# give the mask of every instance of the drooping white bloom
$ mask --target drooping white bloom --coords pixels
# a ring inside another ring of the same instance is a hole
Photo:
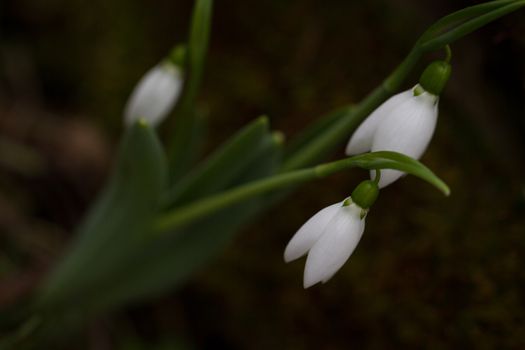
[[[423,155],[433,135],[437,121],[439,97],[424,90],[420,85],[416,85],[414,88],[391,97],[373,112],[359,127],[350,139],[346,149],[346,155],[352,155],[372,151],[395,151],[409,156],[418,159]],[[404,174],[396,170],[384,169],[378,187],[386,187]]]
[[[183,79],[183,75],[179,67],[168,61],[159,64],[148,71],[137,84],[130,97],[125,108],[124,118],[126,125],[130,125],[140,118],[146,119],[151,125],[156,126],[164,119],[174,106],[180,95],[182,89]]]
[[[364,209],[351,201],[347,206],[344,201],[324,208],[307,221],[295,234],[285,249],[284,259],[287,263],[308,253],[304,274],[304,288],[307,288],[319,282],[325,283],[340,269],[352,254],[360,239],[365,228]]]

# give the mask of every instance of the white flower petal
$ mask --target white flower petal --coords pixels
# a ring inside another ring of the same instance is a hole
[[[437,120],[438,111],[437,104],[437,97],[431,94],[425,92],[418,96],[414,96],[396,107],[383,121],[378,127],[373,142],[372,151],[393,151],[405,154],[413,158],[418,159],[422,156],[428,145],[434,132]],[[392,183],[405,173],[395,170],[386,169],[381,171],[381,179],[378,186],[382,188]],[[375,171],[371,171],[371,177],[375,177]]]
[[[407,91],[394,95],[373,111],[357,129],[349,140],[345,151],[346,155],[354,155],[370,151],[375,133],[379,124],[383,121],[394,108],[408,99],[410,99],[412,95],[412,90],[407,90]]]
[[[322,235],[309,251],[306,263],[304,275],[304,288],[307,288],[319,282],[325,282],[333,276],[343,265],[348,259],[353,252],[361,237],[364,229],[364,221],[360,219],[361,208],[353,204],[345,207],[339,207],[336,214],[325,229]]]
[[[174,65],[170,63],[164,63],[156,66],[149,70],[137,84],[129,99],[125,109],[125,124],[130,125],[140,118],[144,118],[153,126],[158,125],[167,115],[173,107],[181,93],[183,80],[180,70]]]
[[[285,249],[284,256],[285,262],[289,262],[299,258],[308,252],[308,251],[320,237],[327,225],[337,212],[338,208],[342,207],[342,202],[340,202],[329,206],[321,210],[308,220],[297,232],[292,238]]]

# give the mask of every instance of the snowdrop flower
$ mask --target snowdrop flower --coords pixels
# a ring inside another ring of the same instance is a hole
[[[378,190],[377,183],[373,181],[364,181],[353,191],[352,196],[344,201],[329,206],[321,210],[306,222],[296,233],[286,247],[284,254],[284,262],[289,262],[297,259],[308,253],[305,268],[303,286],[307,288],[319,282],[326,283],[344,264],[352,254],[361,238],[365,227],[365,219],[368,209],[378,196]]]
[[[180,64],[172,59],[168,59],[148,71],[137,84],[130,97],[125,108],[124,116],[125,124],[129,126],[142,117],[154,126],[159,125],[172,109],[176,103],[182,90],[183,80],[183,72]]]
[[[346,155],[352,155],[372,151],[393,151],[405,154],[413,158],[418,159],[423,155],[433,135],[437,121],[439,96],[450,75],[450,65],[443,61],[437,61],[429,65],[422,75],[419,84],[409,90],[393,96],[376,109],[359,127],[350,139],[346,148]],[[382,188],[397,180],[403,173],[396,170],[384,170],[378,186]]]

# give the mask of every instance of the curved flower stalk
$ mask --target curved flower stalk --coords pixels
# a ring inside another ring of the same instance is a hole
[[[297,259],[308,253],[304,274],[303,287],[307,288],[319,282],[325,283],[340,269],[353,253],[363,234],[365,226],[365,220],[368,209],[375,201],[378,195],[377,181],[364,181],[353,191],[352,196],[343,201],[324,208],[307,221],[296,233],[286,247],[284,254],[284,262],[289,262]]]
[[[372,152],[384,150],[402,153],[416,159],[420,158],[426,150],[434,132],[437,120],[439,96],[450,74],[450,65],[446,62],[433,62],[424,72],[419,83],[411,89],[393,96],[377,108],[359,127],[350,139],[346,148],[346,155],[352,155],[372,151]],[[384,187],[392,183],[405,173],[395,170],[385,170],[379,183],[379,187]]]
[[[184,76],[181,66],[174,60],[167,59],[148,71],[137,84],[130,97],[125,108],[124,117],[126,125],[131,125],[139,119],[142,118],[146,119],[150,125],[156,126],[162,122],[176,104],[181,94]]]

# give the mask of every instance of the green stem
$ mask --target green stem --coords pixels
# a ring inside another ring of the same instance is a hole
[[[364,154],[304,169],[287,172],[252,182],[191,203],[185,206],[174,209],[162,215],[157,219],[155,228],[158,233],[178,229],[202,217],[248,199],[285,187],[294,186],[312,180],[325,177],[340,171],[356,167],[367,169],[394,169],[403,171],[419,177],[432,184],[442,191],[447,196],[450,192],[447,185],[433,174],[430,170],[416,160],[398,153],[382,151]]]
[[[381,178],[381,170],[379,169],[375,169],[376,173],[373,181],[376,185],[378,185]]]
[[[450,45],[446,44],[444,48],[445,52],[445,60],[443,60],[447,63],[451,63],[452,53]]]
[[[423,53],[445,47],[452,42],[488,23],[525,5],[525,1],[500,0],[471,7],[446,16],[439,20],[424,33],[413,48],[401,63],[385,80],[382,84],[371,92],[362,102],[324,132],[287,160],[280,171],[284,172],[303,167],[315,162],[345,139],[368,115],[391,95],[398,90],[410,72],[415,66]],[[340,161],[302,170],[293,171],[236,188],[221,195],[213,196],[167,214],[158,220],[158,229],[165,230],[183,225],[205,214],[248,198],[277,188],[310,180],[318,177],[322,177],[345,168],[353,167],[356,163]],[[427,39],[448,26],[458,25],[433,39]],[[465,19],[474,16],[479,16],[469,20]],[[457,23],[467,20],[461,24]]]
[[[196,120],[195,103],[198,91],[201,83],[208,46],[213,2],[212,0],[197,0],[195,4],[191,25],[191,29],[187,47],[187,53],[185,61],[186,65],[186,80],[182,96],[176,106],[174,114],[175,118],[173,130],[174,130],[169,147],[170,175],[172,180],[178,179],[187,169],[191,160],[189,156],[188,148],[191,144],[192,133],[191,131],[195,126]]]
[[[499,0],[469,7],[444,17],[431,26],[428,30],[424,32],[413,48],[403,61],[380,86],[374,90],[358,105],[345,116],[312,141],[301,150],[293,154],[282,167],[282,171],[288,171],[309,165],[320,159],[330,151],[339,145],[344,139],[348,138],[358,125],[375,109],[389,97],[399,89],[411,70],[415,67],[421,56],[424,53],[442,48],[454,41],[488,23],[525,5],[525,0]],[[432,37],[440,31],[445,33]],[[451,29],[447,28],[457,26]]]
[[[160,217],[157,222],[156,229],[161,232],[175,229],[185,225],[193,221],[198,218],[249,198],[259,195],[284,187],[301,183],[318,178],[324,177],[344,169],[355,167],[356,163],[351,158],[341,161],[337,161],[301,170],[297,170],[256,181],[210,197],[197,201],[182,208],[176,209]]]
[[[281,171],[288,171],[310,165],[318,160],[350,135],[353,130],[375,109],[396,91],[397,91],[411,70],[420,58],[421,54],[420,50],[415,47],[402,62],[382,84],[374,90],[357,106],[349,111],[347,116],[343,117],[315,139],[310,142],[301,150],[288,159],[282,167]]]
[[[416,45],[409,53],[401,63],[385,80],[383,84],[384,89],[389,92],[389,95],[391,95],[397,91],[405,80],[408,75],[412,70],[418,62],[422,54],[422,52]]]
[[[175,229],[190,223],[198,218],[249,198],[283,187],[304,182],[322,176],[317,173],[317,167],[300,170],[295,171],[275,176],[245,185],[237,187],[231,190],[197,201],[182,208],[176,209],[160,217],[156,224],[156,229],[162,232]]]

